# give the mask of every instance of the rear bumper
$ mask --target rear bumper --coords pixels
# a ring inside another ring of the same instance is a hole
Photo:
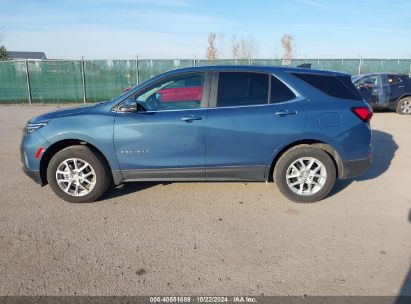
[[[368,158],[356,160],[352,160],[343,162],[342,174],[340,175],[340,179],[347,179],[356,177],[362,175],[369,167],[372,161],[372,157],[368,157]]]
[[[369,103],[373,110],[378,110],[391,109],[395,109],[397,104],[397,101],[389,101],[389,102],[384,104],[376,103]]]

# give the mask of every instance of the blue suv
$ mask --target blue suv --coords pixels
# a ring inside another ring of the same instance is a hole
[[[327,71],[284,67],[215,66],[180,69],[168,72],[151,79],[110,101],[51,112],[32,119],[26,125],[21,146],[21,156],[24,172],[42,185],[48,184],[59,197],[70,202],[90,202],[96,200],[111,187],[127,182],[144,181],[275,181],[280,191],[288,198],[296,202],[313,202],[325,198],[334,186],[336,178],[345,179],[361,175],[369,166],[372,154],[370,121],[372,110],[353,85],[348,74]]]

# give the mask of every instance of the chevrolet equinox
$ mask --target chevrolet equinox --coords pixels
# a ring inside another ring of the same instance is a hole
[[[370,120],[373,113],[352,83],[349,74],[301,68],[242,66],[212,66],[187,68],[166,72],[131,89],[111,101],[60,110],[41,115],[28,121],[24,131],[21,147],[21,158],[25,173],[41,185],[48,184],[59,197],[70,202],[91,202],[96,200],[111,187],[127,182],[146,181],[274,181],[283,195],[296,202],[315,202],[327,196],[333,187],[337,178],[346,179],[361,175],[369,166],[372,157]]]

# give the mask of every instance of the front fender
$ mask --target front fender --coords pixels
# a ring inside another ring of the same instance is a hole
[[[44,138],[52,145],[60,141],[67,140],[74,140],[83,141],[93,146],[101,152],[108,162],[112,170],[119,170],[119,166],[116,157],[113,140],[113,133],[114,115],[85,114],[85,115],[66,117],[60,117],[57,119],[52,119],[47,126],[39,130]]]

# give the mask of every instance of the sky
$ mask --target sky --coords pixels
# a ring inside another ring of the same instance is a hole
[[[209,32],[216,32],[220,57],[230,57],[230,44],[234,36],[252,41],[255,47],[255,58],[282,58],[280,38],[287,33],[294,36],[294,58],[411,58],[411,0],[382,1],[378,0],[253,0],[80,0],[37,0],[0,0],[0,45],[4,44],[9,51],[44,51],[48,58],[56,58],[77,59],[83,56],[87,59],[134,59],[137,55],[141,58],[204,58]]]

